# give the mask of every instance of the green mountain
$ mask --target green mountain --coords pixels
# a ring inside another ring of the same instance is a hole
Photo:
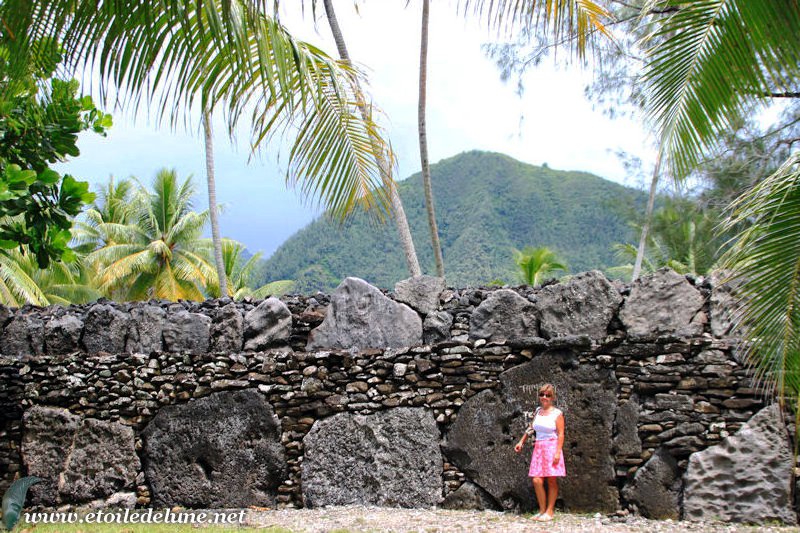
[[[518,284],[512,250],[530,246],[547,246],[561,255],[574,273],[592,269],[605,269],[616,264],[612,244],[619,242],[632,242],[634,236],[626,221],[631,205],[646,202],[643,193],[583,172],[566,172],[522,163],[502,154],[472,151],[432,164],[431,172],[448,286],[485,285],[496,279]],[[391,219],[381,224],[361,213],[342,224],[323,218],[314,221],[286,241],[267,261],[265,270],[269,279],[294,279],[299,293],[333,289],[345,276],[358,276],[378,286],[392,288],[397,281],[408,277],[404,257]],[[420,173],[398,184],[424,274],[435,274]]]

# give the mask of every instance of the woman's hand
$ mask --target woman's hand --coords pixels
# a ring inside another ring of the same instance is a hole
[[[554,467],[558,466],[561,456],[561,451],[559,450],[557,450],[554,455],[553,461],[552,463]]]
[[[514,450],[517,454],[518,453],[522,450],[523,446],[523,441],[520,441],[515,445]]]

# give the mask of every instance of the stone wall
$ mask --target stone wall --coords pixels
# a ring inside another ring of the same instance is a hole
[[[568,475],[562,482],[561,505],[568,510],[613,512],[628,509],[651,517],[722,518],[737,521],[797,521],[789,499],[791,464],[787,433],[776,409],[766,407],[737,357],[729,331],[729,293],[709,279],[691,280],[665,269],[627,286],[609,282],[598,272],[581,273],[565,283],[536,288],[446,290],[441,279],[423,277],[402,282],[388,295],[352,277],[330,295],[292,296],[260,302],[220,300],[201,302],[98,303],[84,306],[9,309],[0,307],[0,491],[17,475],[39,475],[49,480],[31,489],[33,503],[47,506],[88,505],[219,507],[364,503],[394,506],[433,506],[530,510],[535,506],[527,472],[530,448],[517,455],[512,450],[535,407],[537,385],[554,382],[566,420],[565,456]],[[770,437],[754,452],[753,433]],[[744,489],[731,481],[752,472]]]

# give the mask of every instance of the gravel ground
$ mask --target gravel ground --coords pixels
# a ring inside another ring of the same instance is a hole
[[[415,509],[394,509],[353,506],[316,509],[295,509],[248,511],[245,525],[253,527],[283,527],[295,532],[306,532],[310,533],[339,531],[358,532],[420,532],[428,533],[451,532],[597,532],[672,532],[676,533],[695,532],[800,532],[797,527],[749,526],[706,522],[666,521],[648,520],[637,516],[611,517],[600,515],[584,515],[557,513],[554,521],[545,523],[533,521],[531,516],[489,511],[454,511],[438,509],[425,510]]]

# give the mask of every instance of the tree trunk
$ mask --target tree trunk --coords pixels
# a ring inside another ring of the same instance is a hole
[[[212,239],[214,258],[219,282],[220,298],[228,297],[227,279],[222,254],[222,248],[219,230],[218,211],[215,184],[212,129],[211,118],[211,114],[208,110],[204,110],[203,115],[203,125],[205,140],[205,149],[208,192]]]
[[[652,178],[644,223],[642,229],[636,258],[632,275],[632,281],[635,281],[639,276],[646,246],[646,242],[653,213],[656,193],[662,159],[662,150],[659,149]]]
[[[421,272],[411,233],[402,203],[392,176],[392,169],[381,148],[373,141],[372,146],[381,174],[384,186],[389,188],[390,198],[395,221],[405,256],[410,276],[420,276]],[[330,0],[324,0],[324,5],[328,22],[335,41],[340,58],[350,64],[351,62],[332,4]],[[359,110],[366,121],[368,114],[360,86],[357,83],[357,98]]]
[[[441,247],[436,219],[430,171],[427,142],[426,119],[427,54],[428,50],[429,8],[429,0],[423,0],[421,31],[420,62],[419,71],[419,93],[418,116],[419,146],[420,150],[421,170],[424,188],[426,205],[432,245],[434,253],[437,276],[444,277],[444,267]]]

